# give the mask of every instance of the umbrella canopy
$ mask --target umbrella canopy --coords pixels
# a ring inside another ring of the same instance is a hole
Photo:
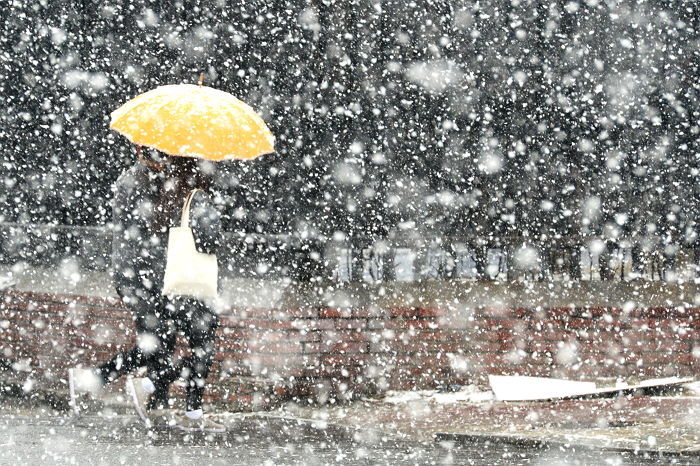
[[[112,113],[110,128],[122,134],[133,143],[153,148],[171,155],[187,156],[216,161],[234,159],[251,159],[264,154],[274,152],[274,137],[260,116],[248,105],[228,93],[201,85],[180,84],[162,86],[133,98]]]

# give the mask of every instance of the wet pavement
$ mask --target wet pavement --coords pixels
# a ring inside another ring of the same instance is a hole
[[[271,413],[222,415],[218,419],[228,426],[225,434],[188,434],[170,429],[148,430],[130,414],[94,414],[75,418],[62,413],[39,408],[14,410],[6,408],[0,411],[0,464],[93,464],[97,465],[144,464],[150,465],[207,464],[248,465],[252,464],[289,465],[355,464],[359,465],[380,464],[402,465],[457,464],[509,465],[526,464],[694,464],[694,457],[672,456],[652,456],[627,452],[620,453],[563,447],[549,448],[532,444],[512,445],[477,438],[467,442],[450,439],[424,441],[380,431],[374,426],[347,427],[326,422],[281,418]]]
[[[284,416],[293,416],[349,426],[371,425],[383,431],[397,433],[416,440],[427,441],[436,438],[463,440],[488,439],[492,441],[530,445],[544,442],[550,446],[575,445],[580,448],[614,451],[619,450],[681,455],[693,459],[691,463],[700,464],[700,398],[693,396],[658,397],[640,396],[593,400],[569,400],[554,402],[497,402],[490,400],[475,402],[440,402],[434,392],[426,392],[426,396],[417,396],[419,392],[412,392],[413,398],[399,402],[388,402],[381,399],[360,401],[339,406],[316,407],[289,405],[282,410]]]

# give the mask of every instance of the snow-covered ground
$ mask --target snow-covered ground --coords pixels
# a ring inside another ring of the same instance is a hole
[[[399,404],[417,401],[433,402],[443,404],[463,402],[476,403],[492,401],[494,400],[493,392],[489,390],[484,390],[474,385],[470,385],[464,387],[457,391],[451,392],[443,392],[434,390],[396,391],[388,391],[380,401],[391,404]]]

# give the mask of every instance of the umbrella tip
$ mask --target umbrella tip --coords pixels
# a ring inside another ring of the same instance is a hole
[[[205,75],[204,73],[201,73],[199,77],[198,84],[200,87],[202,86],[204,81]]]

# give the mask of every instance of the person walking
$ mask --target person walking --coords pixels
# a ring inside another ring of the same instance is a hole
[[[212,184],[213,164],[193,158],[164,156],[156,151],[150,151],[151,157],[145,158],[140,151],[139,161],[119,177],[114,187],[113,214],[113,282],[117,292],[132,313],[137,336],[137,345],[120,353],[96,368],[73,368],[68,372],[72,409],[79,412],[78,397],[82,392],[95,391],[140,367],[146,366],[146,378],[128,378],[127,387],[133,398],[138,413],[147,424],[168,424],[181,430],[223,432],[226,428],[203,415],[202,397],[215,352],[215,333],[219,319],[208,303],[194,298],[181,296],[166,296],[162,294],[169,228],[179,225],[183,205],[191,197],[190,223],[198,252],[216,255],[221,234],[220,213],[208,192]],[[179,378],[186,382],[185,412],[173,414],[169,400],[169,385]],[[173,357],[177,335],[182,332],[190,345],[190,354],[175,364]]]

